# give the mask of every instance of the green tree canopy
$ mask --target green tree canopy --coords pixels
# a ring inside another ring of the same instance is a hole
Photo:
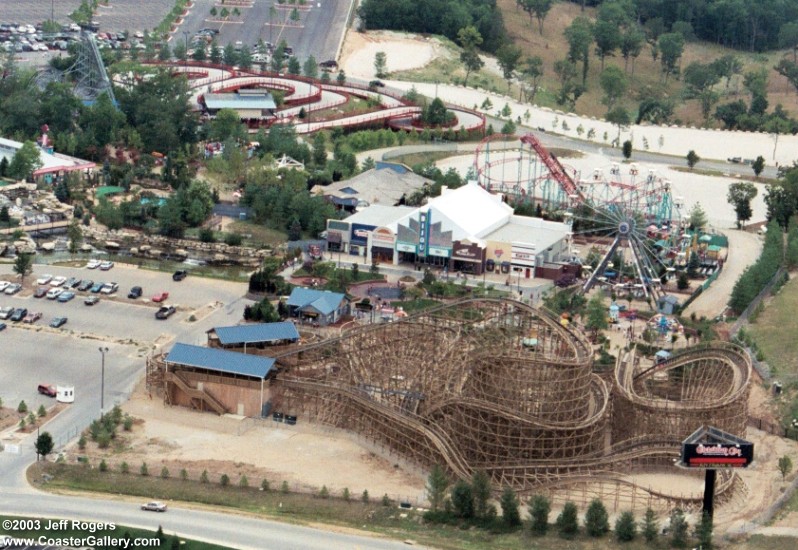
[[[20,180],[26,179],[31,176],[33,172],[42,166],[40,151],[36,144],[31,141],[25,141],[19,149],[15,153],[9,165],[7,172],[10,177]]]

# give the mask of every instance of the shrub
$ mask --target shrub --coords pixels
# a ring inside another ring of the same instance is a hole
[[[24,414],[28,412],[28,408],[24,400],[21,400],[16,411],[20,414]]]
[[[147,462],[143,462],[140,468],[140,475],[143,476],[148,476],[149,474],[148,467],[146,463]]]
[[[199,240],[204,243],[212,243],[216,241],[213,230],[209,228],[201,228],[199,231]]]
[[[268,480],[264,479],[265,480],[262,480],[260,487],[262,491],[267,492],[270,490],[270,485]]]
[[[161,471],[160,476],[163,479],[167,479],[170,477],[170,473],[167,467],[164,466]]]
[[[129,467],[128,463],[123,461],[120,467],[120,469],[121,473],[125,474],[129,473]]]
[[[124,431],[131,431],[133,426],[133,419],[130,415],[126,415],[123,422],[123,427]]]
[[[616,521],[615,526],[615,531],[616,539],[621,542],[633,541],[637,533],[637,526],[632,511],[626,511],[621,513],[621,514]]]
[[[563,509],[556,519],[556,524],[560,537],[567,539],[572,539],[578,534],[578,512],[575,503],[568,501],[565,505]]]
[[[508,486],[501,495],[500,503],[502,510],[502,516],[504,524],[508,527],[515,527],[521,524],[519,509],[519,499],[513,490]]]
[[[688,525],[681,509],[677,508],[671,513],[670,520],[670,525],[672,538],[671,541],[672,546],[680,548],[685,546],[687,538]]]
[[[238,233],[226,233],[224,239],[225,244],[232,246],[240,246],[243,241],[242,235]]]
[[[78,447],[81,451],[86,449],[87,441],[85,435],[81,435],[81,436],[78,441]]]
[[[344,501],[348,502],[351,500],[351,496],[350,492],[348,488],[344,488],[342,492],[342,497]]]
[[[601,537],[609,531],[608,514],[606,509],[602,502],[598,499],[593,499],[588,507],[585,518],[585,526],[587,534],[593,537]]]
[[[183,481],[187,481],[188,479],[188,473],[186,469],[184,468],[180,470],[180,479]]]
[[[285,494],[289,493],[289,485],[287,481],[283,481],[281,485],[281,493]]]
[[[108,468],[108,465],[105,459],[102,459],[99,465],[99,471],[102,472],[107,472]]]
[[[242,475],[240,478],[239,483],[239,487],[243,488],[247,488],[249,487],[247,475]]]
[[[44,405],[40,405],[40,406],[37,412],[37,415],[41,418],[45,417],[47,414],[46,407],[45,409]]]
[[[531,519],[530,524],[530,528],[532,535],[541,536],[545,535],[548,529],[548,520],[551,508],[550,502],[546,496],[542,495],[534,495],[530,501],[528,506],[529,514]]]
[[[96,439],[99,448],[104,449],[109,447],[111,441],[111,437],[110,433],[105,430],[101,430]]]
[[[323,499],[325,499],[329,498],[329,491],[326,485],[323,485],[319,492],[319,497]]]
[[[37,419],[36,415],[32,412],[31,411],[28,415],[27,420],[28,424],[32,426],[36,424],[37,420]]]
[[[391,506],[391,504],[392,502],[387,493],[383,495],[382,500],[382,506],[387,507]]]
[[[361,501],[366,504],[369,503],[369,494],[367,490],[364,490],[361,496]]]
[[[22,418],[19,423],[18,425],[19,429],[25,429],[26,425],[26,422],[24,418]]]
[[[200,483],[207,483],[209,482],[209,478],[207,470],[203,470],[200,477]]]
[[[226,474],[222,474],[220,478],[220,484],[222,487],[226,487],[230,484],[230,479],[228,475]]]
[[[461,480],[454,485],[451,491],[451,502],[454,509],[454,512],[458,517],[466,519],[473,517],[473,495],[471,486],[468,482]]]

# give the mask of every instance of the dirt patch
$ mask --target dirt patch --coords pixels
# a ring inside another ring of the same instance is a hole
[[[373,497],[387,494],[393,498],[420,504],[424,502],[424,479],[421,474],[409,471],[357,442],[354,436],[337,430],[307,425],[288,426],[270,421],[258,421],[230,415],[222,417],[164,405],[158,398],[150,399],[140,388],[123,407],[124,412],[144,421],[135,423],[131,432],[120,432],[112,449],[101,450],[91,442],[83,453],[98,463],[103,457],[112,469],[120,469],[122,461],[127,463],[131,472],[138,472],[145,461],[150,475],[158,476],[166,467],[170,477],[179,477],[183,468],[190,479],[199,479],[204,470],[210,482],[218,482],[223,473],[229,476],[231,485],[239,483],[242,476],[246,476],[249,485],[259,485],[265,478],[274,489],[286,482],[292,491],[316,492],[324,485],[335,495],[347,487],[354,496],[366,489]]]
[[[393,72],[423,67],[435,59],[449,57],[451,54],[440,39],[433,37],[425,37],[389,31],[371,31],[366,33],[348,32],[341,54],[340,67],[347,75],[369,79],[374,78],[374,60],[377,52],[385,52],[387,60],[387,72]]]

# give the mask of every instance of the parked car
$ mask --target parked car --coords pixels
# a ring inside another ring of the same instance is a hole
[[[67,317],[54,317],[51,322],[49,326],[53,328],[59,328],[65,324],[67,323],[68,319]]]
[[[94,269],[98,268],[101,264],[101,261],[96,259],[92,259],[90,260],[89,260],[86,266],[89,269]]]
[[[102,261],[99,266],[100,270],[107,271],[113,268],[114,266],[114,262],[110,261]]]
[[[380,88],[385,86],[385,85],[382,81],[378,80],[373,80],[368,83],[369,88]]]
[[[180,281],[184,280],[187,276],[187,271],[185,270],[177,270],[173,275],[173,281]]]
[[[30,324],[32,324],[39,320],[42,316],[42,312],[31,312],[23,319],[23,323]]]
[[[176,308],[173,306],[161,306],[155,315],[156,319],[163,320],[167,319],[176,312]]]
[[[57,301],[63,303],[65,303],[72,300],[76,296],[75,292],[74,292],[70,290],[65,290],[58,296]]]
[[[10,318],[11,321],[18,322],[27,316],[28,312],[27,308],[16,308],[11,315]]]
[[[0,319],[6,320],[7,319],[12,315],[14,311],[14,307],[4,307],[0,308]]]
[[[89,296],[84,300],[84,304],[88,306],[92,306],[99,302],[99,297],[95,296]]]
[[[115,293],[118,289],[118,284],[114,282],[112,282],[104,284],[100,291],[103,294],[110,294]]]
[[[93,286],[94,285],[94,281],[90,280],[82,280],[79,284],[77,288],[80,291],[86,291],[90,290]]]
[[[55,276],[57,277],[53,277],[49,284],[54,287],[58,287],[62,286],[66,282],[67,278],[63,276]]]
[[[97,282],[91,287],[90,292],[95,293],[99,293],[104,286],[105,286],[105,282]]]
[[[77,287],[80,283],[80,280],[74,277],[71,277],[65,281],[63,286],[66,288],[73,288]]]
[[[35,289],[33,296],[35,298],[41,298],[45,296],[48,292],[50,289],[44,286],[40,286]]]
[[[133,286],[128,294],[128,298],[131,299],[136,299],[140,297],[141,297],[143,292],[142,287],[138,286]]]
[[[48,384],[38,384],[38,393],[44,395],[55,398],[57,396],[57,392],[55,386]]]
[[[0,331],[2,331],[6,329],[7,327],[6,323],[2,322],[0,322]]]
[[[56,287],[49,290],[46,295],[46,298],[51,300],[55,300],[63,291],[63,289],[59,287]]]
[[[54,277],[50,274],[45,274],[41,276],[36,281],[38,285],[48,285],[53,278]]]
[[[0,292],[4,291],[11,283],[7,281],[0,281]]]
[[[145,511],[164,512],[168,511],[167,510],[167,504],[157,501],[153,501],[143,504],[140,508]]]
[[[12,295],[17,293],[22,289],[22,285],[18,283],[11,283],[4,291],[4,293],[8,295]]]
[[[165,301],[169,296],[169,292],[159,292],[152,297],[152,301],[157,303]]]

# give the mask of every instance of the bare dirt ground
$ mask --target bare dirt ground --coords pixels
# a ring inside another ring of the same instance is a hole
[[[438,38],[421,36],[389,31],[372,31],[363,33],[355,32],[350,30],[347,34],[341,54],[339,66],[347,75],[367,79],[374,78],[374,60],[377,52],[385,52],[387,60],[387,72],[393,72],[423,67],[434,59],[449,56],[450,52]]]
[[[126,461],[135,473],[145,461],[152,476],[157,475],[165,465],[175,478],[184,467],[192,479],[198,479],[203,470],[207,470],[210,481],[218,481],[222,474],[227,474],[235,484],[245,474],[250,485],[258,485],[267,478],[272,488],[278,488],[285,480],[291,489],[297,491],[316,492],[324,485],[335,495],[347,487],[353,495],[360,495],[365,488],[375,498],[387,493],[392,498],[419,504],[424,502],[424,479],[421,474],[407,471],[355,442],[352,437],[340,431],[300,423],[295,427],[269,421],[257,421],[231,416],[223,417],[165,405],[154,395],[152,399],[140,388],[123,407],[124,411],[138,420],[130,433],[120,431],[125,443],[113,450],[100,450],[90,442],[86,452],[99,460],[101,456],[114,468]]]

